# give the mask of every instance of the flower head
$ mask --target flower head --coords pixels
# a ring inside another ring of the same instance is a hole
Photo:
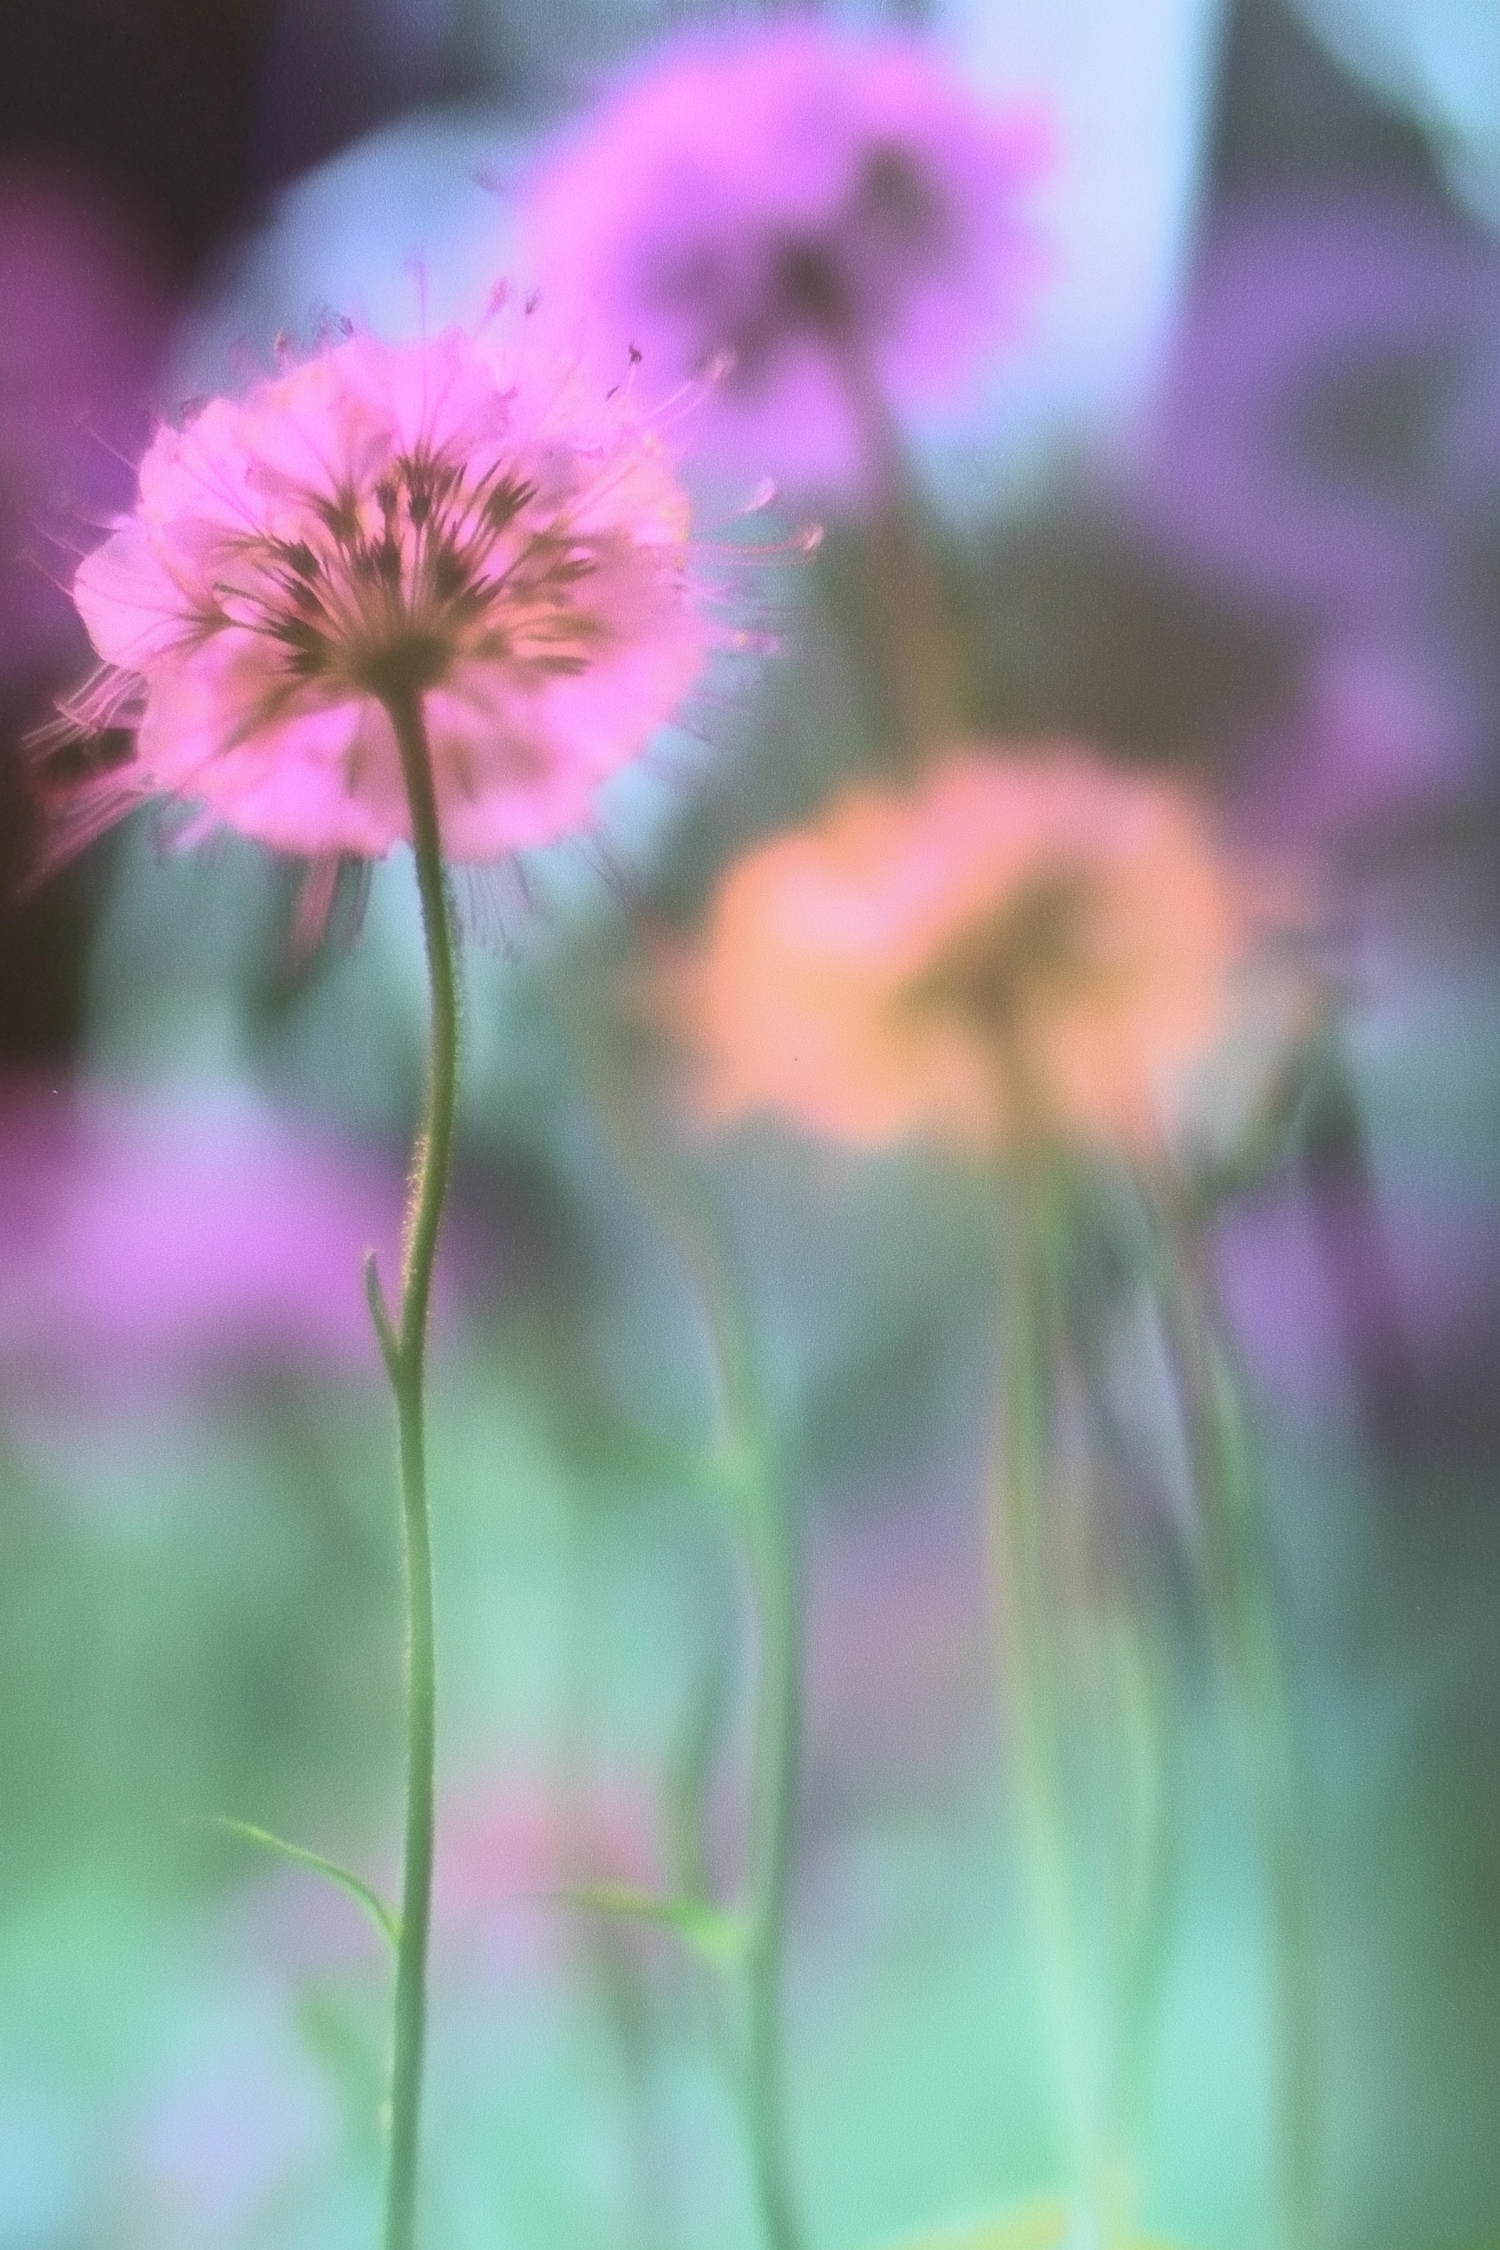
[[[1036,250],[1016,206],[1045,159],[1047,132],[1033,110],[988,114],[932,52],[907,35],[860,35],[815,22],[683,40],[612,98],[536,180],[526,215],[531,244],[550,290],[575,297],[620,349],[635,347],[647,385],[669,388],[722,364],[714,405],[715,432],[730,457],[787,479],[850,482],[866,467],[868,394],[896,403],[950,394],[983,349],[1012,328]]]
[[[697,1058],[696,1107],[714,1123],[768,1111],[833,1140],[874,1146],[916,1135],[983,1150],[1044,1132],[1154,1154],[1171,1140],[1193,1079],[1232,1021],[1235,982],[1251,940],[1255,901],[1222,863],[1191,800],[1171,784],[1114,771],[1081,749],[1053,748],[996,759],[968,752],[949,756],[906,798],[861,789],[842,797],[815,827],[774,839],[733,865],[716,894],[702,946],[667,971],[665,1008]]]
[[[111,723],[135,728],[134,757],[84,791],[68,842],[79,841],[137,800],[160,793],[198,806],[203,827],[221,824],[289,854],[379,856],[411,832],[390,703],[422,697],[446,857],[474,862],[546,842],[589,821],[595,787],[665,720],[702,660],[704,633],[685,569],[688,507],[659,442],[627,399],[600,394],[577,362],[550,355],[528,336],[477,339],[456,329],[402,346],[356,336],[256,386],[242,399],[216,398],[182,428],[162,427],[141,464],[137,506],[78,570],[74,597],[107,671],[68,712],[76,731]]]

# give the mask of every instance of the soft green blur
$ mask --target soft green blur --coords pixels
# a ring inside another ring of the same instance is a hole
[[[161,1393],[21,1406],[7,1441],[3,1588],[4,1924],[0,1945],[0,2241],[59,2244],[361,2243],[372,2227],[385,1964],[351,1904],[201,1823],[229,1813],[391,1879],[398,1819],[396,1514],[390,1431],[371,1347],[368,1371],[241,1367]],[[470,949],[463,1165],[431,1410],[440,1622],[443,1830],[434,1988],[430,2234],[444,2243],[754,2241],[732,2117],[692,1972],[664,1933],[614,1928],[537,1895],[581,1879],[659,1881],[664,1804],[694,1708],[724,1674],[721,1876],[734,1865],[736,1732],[750,1650],[725,1525],[690,1469],[707,1410],[702,1338],[670,1249],[582,1105],[578,1064],[614,913],[601,895],[583,932],[513,963]],[[789,2015],[793,2132],[814,2240],[851,2250],[1055,2186],[1059,2159],[1021,1888],[1003,1794],[978,1499],[991,1387],[990,1225],[982,1186],[913,1156],[861,1163],[745,1135],[721,1151],[683,1150],[728,1211],[771,1351],[810,1568],[811,1712]],[[1330,2240],[1370,2246],[1481,2243],[1500,2184],[1487,2124],[1500,2054],[1493,1728],[1498,1542],[1476,1438],[1458,1424],[1406,1460],[1377,1458],[1333,1349],[1313,1382],[1253,1385],[1314,1820],[1306,1841],[1327,2083]],[[285,1107],[386,1151],[393,1206],[415,1069],[414,908],[403,869],[382,870],[359,943],[278,989],[265,878],[246,853],[162,866],[136,841],[119,854],[100,956],[100,1047],[115,1075],[238,1071]],[[1229,1718],[1190,1618],[1173,1647],[1188,1716],[1186,1828],[1152,2085],[1144,2223],[1173,2241],[1231,2250],[1268,2241],[1266,1933]],[[1357,1074],[1383,1181],[1479,1217],[1494,1197],[1496,1074],[1476,1058],[1482,996],[1459,1013],[1433,974],[1363,1036]],[[1460,1085],[1439,1123],[1425,1088]]]

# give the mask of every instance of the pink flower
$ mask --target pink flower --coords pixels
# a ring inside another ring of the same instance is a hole
[[[619,351],[638,350],[647,389],[661,394],[723,362],[713,413],[716,437],[734,462],[797,482],[851,483],[867,473],[887,403],[951,396],[985,348],[1011,330],[1038,259],[1017,205],[1046,157],[1047,130],[1033,109],[989,115],[932,53],[906,35],[869,36],[801,22],[682,41],[607,103],[537,179],[525,219],[537,269],[556,299],[574,299]]]
[[[220,824],[290,854],[380,856],[411,831],[396,742],[384,703],[401,688],[422,692],[446,857],[476,862],[549,841],[590,821],[595,788],[667,718],[702,660],[705,637],[686,569],[688,507],[659,441],[627,398],[596,390],[577,361],[546,351],[529,331],[476,338],[454,328],[429,341],[393,346],[358,336],[158,434],[141,464],[137,507],[78,571],[74,596],[107,671],[68,711],[63,734],[124,725],[137,730],[133,756],[74,793],[59,841],[64,852],[145,797],[162,794],[201,808],[192,833]]]
[[[952,754],[905,796],[851,790],[814,827],[770,840],[733,865],[719,887],[702,942],[667,969],[655,1000],[697,1061],[696,1107],[710,1123],[769,1112],[838,1143],[877,1147],[914,1135],[980,1151],[1048,1134],[1155,1156],[1180,1134],[1206,1064],[1233,1057],[1244,1018],[1260,901],[1217,853],[1193,801],[1170,783],[1116,771],[1082,750],[1065,746],[993,756]],[[1305,995],[1290,974],[1276,978],[1275,1032],[1283,1046],[1306,1017]]]

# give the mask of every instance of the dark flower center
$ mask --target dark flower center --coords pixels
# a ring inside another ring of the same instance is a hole
[[[1011,1034],[1023,1013],[1041,1000],[1061,997],[1099,974],[1098,949],[1089,943],[1088,917],[1092,886],[1082,871],[1059,868],[1040,877],[992,916],[961,931],[925,970],[902,990],[897,1004],[904,1010],[937,1011],[959,1016],[986,1037]]]
[[[764,388],[789,343],[812,337],[842,357],[899,317],[903,301],[924,265],[942,256],[951,223],[942,197],[908,148],[878,140],[863,150],[847,190],[826,215],[799,225],[772,226],[756,240],[739,244],[708,233],[651,263],[641,277],[644,296],[666,313],[687,318],[705,344],[705,358],[727,346],[734,357],[727,385],[746,393]]]
[[[605,634],[583,595],[598,565],[597,542],[574,539],[561,511],[536,519],[537,485],[502,466],[474,480],[463,462],[427,449],[396,457],[372,485],[307,496],[308,528],[300,539],[254,536],[236,544],[217,592],[218,608],[200,624],[204,635],[245,623],[280,647],[287,693],[320,682],[388,699],[434,687],[467,654],[506,663],[521,676],[561,675],[585,668]]]

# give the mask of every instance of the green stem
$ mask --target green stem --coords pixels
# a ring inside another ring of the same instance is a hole
[[[1004,1316],[1003,1430],[992,1492],[990,1524],[1005,1692],[1006,1746],[1020,1847],[1030,1895],[1053,2072],[1075,2180],[1091,2199],[1101,2243],[1120,2244],[1128,2237],[1132,2155],[1139,2126],[1170,1881],[1172,1816],[1167,1688],[1153,1645],[1147,1594],[1123,1535],[1090,1510],[1084,1568],[1100,1572],[1098,1588],[1083,1587],[1082,1640],[1069,1567],[1058,1559],[1070,1536],[1055,1520],[1065,1497],[1054,1463],[1055,1401],[1080,1348],[1070,1317],[1062,1263],[1062,1243],[1087,1219],[1057,1158],[1028,1131],[1017,1155]],[[1070,1751],[1092,1746],[1096,1754],[1075,1777],[1087,1799],[1070,1797]],[[1098,1973],[1089,1968],[1090,1931],[1107,1945]],[[1107,1773],[1098,1764],[1100,1726],[1109,1738]]]
[[[1215,1337],[1207,1287],[1197,1277],[1196,1244],[1159,1203],[1154,1216],[1166,1245],[1155,1266],[1166,1339],[1183,1405],[1195,1485],[1203,1512],[1205,1581],[1221,1660],[1242,1724],[1253,1812],[1258,1827],[1275,1951],[1281,2065],[1277,2122],[1287,2238],[1292,2250],[1310,2250],[1314,2239],[1321,2110],[1307,1891],[1302,1854],[1300,1777],[1257,1480],[1238,1392],[1225,1353]]]
[[[789,1499],[766,1429],[766,1407],[752,1339],[713,1245],[713,1227],[705,1212],[681,1247],[696,1282],[709,1334],[726,1440],[737,1469],[735,1488],[758,1629],[747,1874],[742,1904],[746,1940],[737,1964],[743,2009],[742,2091],[752,2173],[768,2250],[801,2250],[802,2235],[785,2126],[783,1991],[802,1753],[802,1619],[799,1564]]]
[[[1042,1183],[1038,1165],[1023,1161],[1019,1172],[1004,1309],[1003,1427],[991,1497],[990,1525],[1005,1697],[1006,1747],[1043,1981],[1045,2011],[1057,2084],[1064,2097],[1070,2153],[1076,2171],[1089,2175],[1094,2170],[1095,2134],[1078,2086],[1081,2005],[1072,1937],[1072,1910],[1058,1788],[1058,1721],[1048,1659],[1056,1625],[1048,1596],[1044,1552],[1050,1383],[1047,1346],[1048,1276],[1043,1244]]]
[[[755,1609],[758,1640],[746,1873],[740,1905],[745,1941],[722,1971],[724,1999],[737,2015],[741,2037],[737,2074],[752,2177],[768,2250],[801,2250],[803,2236],[787,2134],[782,2006],[802,1753],[802,1619],[799,1564],[790,1500],[768,1428],[764,1384],[752,1338],[718,1235],[716,1215],[704,1190],[664,1157],[661,1135],[644,1119],[625,1072],[603,1041],[580,1034],[594,1106],[628,1175],[666,1230],[688,1275],[707,1330],[721,1434]],[[687,1872],[701,1872],[707,1860],[701,1836],[677,1838],[676,1857]]]
[[[408,1624],[407,1669],[408,1721],[406,1809],[401,1916],[394,2004],[390,2139],[383,2250],[413,2250],[415,2227],[433,1851],[436,1679],[429,1508],[426,1487],[424,1408],[426,1350],[432,1274],[452,1156],[458,1059],[458,1008],[453,938],[445,889],[436,798],[420,694],[391,694],[386,706],[395,731],[410,810],[431,996],[431,1044],[425,1116],[413,1153],[404,1232],[399,1326],[392,1330],[372,1275],[371,1300],[398,1413]]]
[[[868,357],[851,344],[839,356],[844,389],[861,441],[875,497],[868,521],[868,554],[875,640],[875,671],[884,689],[894,749],[905,765],[917,762],[963,731],[953,635],[945,618],[941,588],[921,529],[912,482],[898,430]]]
[[[1117,1288],[1101,1277],[1115,1267],[1133,1276],[1138,1262],[1119,1252],[1112,1186],[1089,1165],[1060,1164],[1061,1227],[1072,1246],[1058,1279],[1060,1342],[1076,1383],[1102,1476],[1090,1509],[1090,1545],[1098,1541],[1099,1573],[1090,1626],[1089,1725],[1101,1728],[1110,1745],[1112,1825],[1103,1869],[1116,2008],[1112,2015],[1102,2141],[1128,2163],[1144,2132],[1148,2085],[1181,1854],[1181,1711],[1168,1612],[1163,1610],[1161,1576],[1128,1489],[1106,1480],[1109,1463],[1129,1459],[1133,1443],[1114,1403],[1111,1352],[1123,1306]]]
[[[759,1447],[752,1459],[747,1530],[760,1633],[751,1816],[751,1861],[746,1905],[747,1939],[744,1960],[746,2011],[746,2099],[751,2151],[766,2238],[772,2250],[799,2250],[800,2238],[784,2125],[782,1994],[802,1746],[800,1578],[785,1492]]]
[[[1154,1644],[1152,1620],[1142,1612],[1139,1620],[1122,1619],[1114,1653],[1114,1696],[1128,1786],[1134,1809],[1132,1828],[1136,1848],[1128,1867],[1120,2032],[1112,2095],[1113,2112],[1127,2151],[1142,2130],[1152,2045],[1172,1918],[1180,1846],[1175,1727],[1169,1655]]]

